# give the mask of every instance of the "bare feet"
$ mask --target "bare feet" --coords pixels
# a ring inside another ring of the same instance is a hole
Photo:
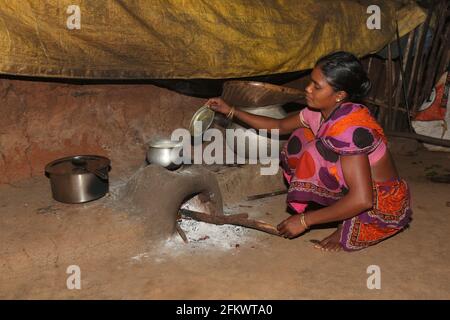
[[[316,243],[314,247],[323,251],[331,251],[336,252],[342,250],[342,247],[340,243],[341,232],[342,226],[340,225],[331,235],[325,238],[321,241],[314,241],[314,243]]]

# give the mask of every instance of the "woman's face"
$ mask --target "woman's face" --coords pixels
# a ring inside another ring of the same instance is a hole
[[[311,108],[321,110],[331,110],[341,101],[346,97],[346,93],[343,91],[336,92],[328,83],[320,68],[315,67],[311,74],[311,81],[306,88],[306,97],[307,105]]]

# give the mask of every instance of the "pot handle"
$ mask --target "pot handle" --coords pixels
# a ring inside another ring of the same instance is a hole
[[[86,169],[90,172],[94,174],[100,178],[104,180],[108,180],[108,174],[98,169],[96,170],[90,171],[92,170]]]
[[[89,172],[90,173],[94,174],[98,177],[104,180],[108,180],[108,174],[99,169],[91,170],[93,169],[88,168],[88,165],[86,161],[82,159],[77,158],[73,158],[75,159],[72,159],[72,164],[79,168],[81,168]]]

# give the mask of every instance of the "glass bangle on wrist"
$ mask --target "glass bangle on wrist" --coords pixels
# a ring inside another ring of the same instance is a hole
[[[226,117],[228,119],[232,120],[234,116],[235,111],[235,107],[231,107],[230,111],[229,112]]]
[[[306,223],[305,218],[305,213],[303,213],[302,215],[301,213],[300,222],[305,229],[309,229],[309,227]]]

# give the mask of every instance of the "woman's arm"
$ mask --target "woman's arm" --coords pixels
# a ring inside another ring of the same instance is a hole
[[[315,211],[310,211],[305,214],[305,222],[309,227],[313,225],[336,221],[341,221],[355,216],[373,206],[372,197],[372,182],[370,166],[367,155],[353,155],[351,156],[341,156],[341,161],[344,177],[349,189],[349,193],[332,205]],[[306,230],[302,225],[300,219],[300,215],[293,215],[278,225],[278,229],[283,236],[290,238],[295,237]]]
[[[240,110],[236,109],[234,111],[234,118],[238,119],[243,122],[256,129],[265,129],[269,130],[274,129],[278,129],[280,135],[287,134],[298,128],[303,126],[300,121],[299,117],[297,113],[289,116],[283,119],[276,119],[264,116],[256,115]],[[211,109],[222,114],[227,115],[231,112],[231,107],[220,98],[212,98],[207,101],[205,105],[209,105]]]
[[[344,177],[349,189],[349,193],[331,206],[309,213],[305,217],[305,221],[308,226],[336,221],[341,221],[355,216],[373,206],[372,193],[372,181],[370,167],[367,155],[353,155],[351,156],[341,156],[341,161]]]

